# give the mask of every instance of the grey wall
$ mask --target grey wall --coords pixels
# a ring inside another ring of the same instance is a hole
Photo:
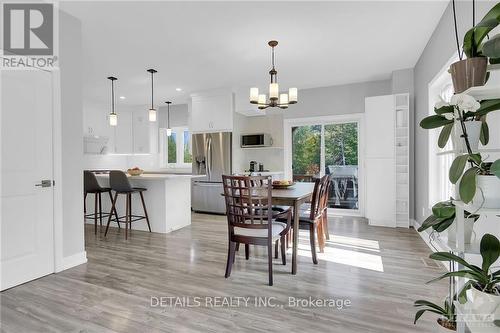
[[[170,105],[170,127],[177,127],[188,126],[188,104],[179,104],[175,105]],[[167,128],[167,109],[166,105],[158,108],[158,119],[160,128]]]
[[[428,184],[429,180],[429,175],[428,158],[428,131],[421,129],[418,125],[421,119],[429,114],[428,97],[428,85],[430,82],[456,51],[456,45],[453,20],[452,7],[450,2],[439,23],[419,59],[414,69],[415,81],[415,117],[414,121],[415,135],[415,217],[417,221],[422,222],[428,212],[429,203],[428,196],[429,188]],[[459,35],[462,41],[465,32],[471,27],[472,17],[472,9],[471,2],[467,2],[457,1],[456,4]],[[484,15],[496,2],[490,1],[477,1],[476,6],[476,22],[481,19]]]
[[[84,252],[83,200],[76,198],[82,198],[83,190],[83,153],[82,149],[83,145],[82,130],[83,125],[81,56],[82,52],[81,37],[81,25],[79,20],[59,10],[59,51],[61,83],[62,164],[62,176],[63,216],[63,256],[67,257]]]
[[[335,115],[354,113],[364,113],[365,104],[365,97],[391,94],[391,79],[386,80],[366,82],[335,86],[299,90],[299,103],[292,106],[284,112],[284,118],[294,118],[320,116]]]

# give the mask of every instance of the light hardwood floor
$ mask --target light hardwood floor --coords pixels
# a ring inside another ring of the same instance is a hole
[[[425,315],[417,325],[413,325],[414,308],[412,304],[415,299],[424,298],[438,301],[446,295],[446,282],[425,286],[425,282],[445,270],[427,258],[430,251],[414,230],[369,227],[363,219],[329,218],[331,239],[324,254],[319,254],[319,265],[313,265],[309,256],[308,233],[302,230],[297,275],[291,276],[291,253],[286,266],[281,265],[281,259],[274,259],[274,287],[267,286],[266,248],[251,247],[251,260],[245,261],[243,247],[239,252],[230,278],[224,279],[227,248],[227,229],[225,217],[199,214],[193,214],[192,226],[165,235],[136,231],[125,242],[123,231],[113,228],[105,239],[102,234],[94,237],[93,226],[86,225],[86,249],[89,263],[1,292],[1,332],[10,332],[272,332],[438,332],[434,317]],[[237,296],[253,297],[257,296],[272,297],[270,302],[278,307],[256,307],[252,305],[236,307],[151,307],[151,296],[155,297],[168,296],[190,297],[193,305],[194,297]],[[295,307],[288,305],[288,297],[304,299],[348,299],[352,305],[344,309]]]

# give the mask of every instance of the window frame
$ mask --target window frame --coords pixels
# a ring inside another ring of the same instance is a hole
[[[159,128],[160,138],[160,163],[162,167],[167,168],[191,168],[193,163],[184,163],[184,132],[188,132],[188,135],[192,135],[191,134],[188,127],[184,126],[178,127],[172,127],[172,134],[176,133],[175,134],[176,138],[176,163],[168,163],[168,143],[167,128]],[[190,141],[189,146],[189,151],[191,151],[192,147]]]

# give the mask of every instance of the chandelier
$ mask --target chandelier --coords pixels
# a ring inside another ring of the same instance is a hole
[[[275,68],[275,55],[274,48],[278,45],[278,41],[273,40],[268,42],[268,44],[272,50],[272,68],[269,72],[271,78],[271,82],[269,86],[269,100],[268,102],[266,94],[259,94],[258,88],[254,87],[250,89],[250,103],[257,104],[259,109],[265,109],[269,107],[278,107],[282,109],[286,109],[291,104],[297,104],[297,88],[289,88],[288,94],[279,92],[279,86],[277,82],[277,72]]]

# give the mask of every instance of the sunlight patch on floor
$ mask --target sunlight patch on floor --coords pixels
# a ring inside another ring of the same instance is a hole
[[[377,241],[357,238],[331,235],[329,241],[327,239],[324,253],[319,253],[319,248],[317,254],[318,260],[322,260],[355,267],[372,270],[380,272],[384,272],[384,270],[381,256],[372,252],[379,253],[380,249],[379,242]],[[298,256],[312,257],[309,244],[309,236],[301,233],[299,236]],[[368,251],[373,253],[366,253],[362,251]]]

